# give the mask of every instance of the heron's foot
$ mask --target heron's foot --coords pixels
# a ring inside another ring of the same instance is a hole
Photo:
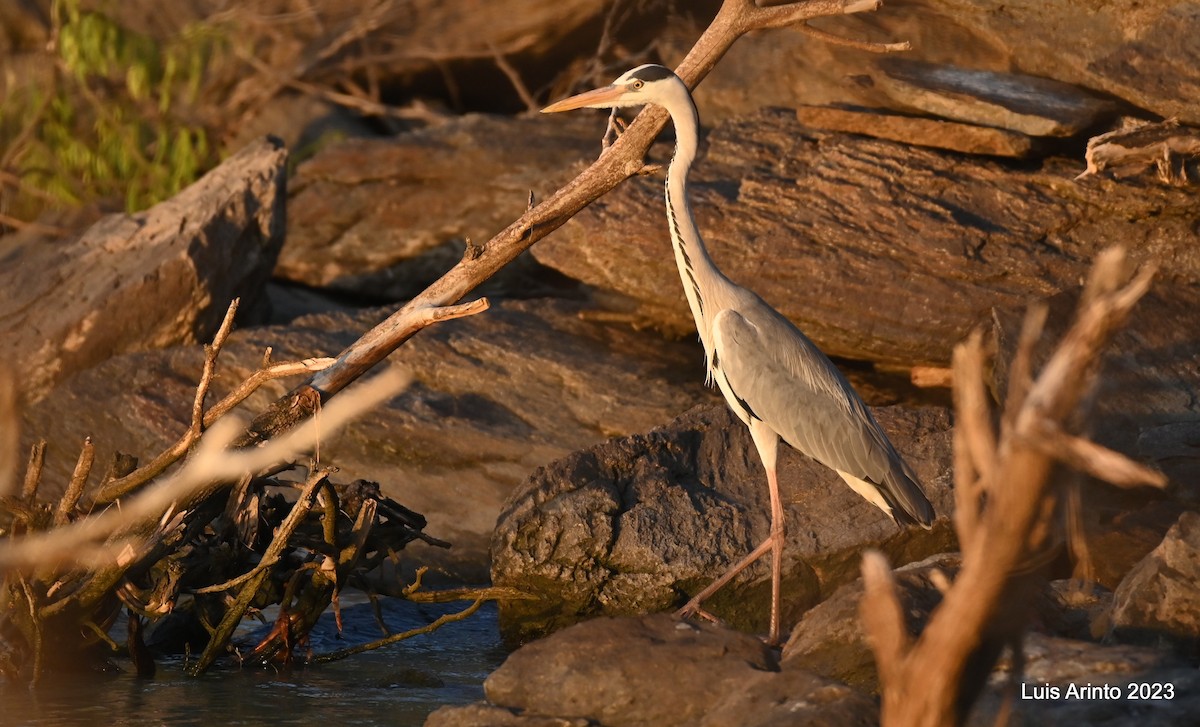
[[[683,619],[688,619],[693,617],[697,617],[718,625],[725,625],[723,621],[711,613],[705,610],[701,606],[701,601],[698,597],[693,599],[676,611],[674,615],[678,618]]]

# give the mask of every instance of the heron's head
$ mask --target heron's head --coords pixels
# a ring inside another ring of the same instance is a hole
[[[686,86],[671,70],[660,65],[647,64],[635,68],[621,75],[612,84],[567,98],[542,109],[542,113],[553,113],[582,108],[613,108],[656,104],[663,105],[665,100],[682,92],[686,94]]]

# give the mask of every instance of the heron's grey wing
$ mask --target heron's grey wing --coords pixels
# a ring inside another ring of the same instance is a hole
[[[932,521],[932,508],[913,475],[852,387],[824,354],[789,321],[759,299],[736,310],[722,309],[713,321],[715,366],[744,405],[792,446],[830,468],[846,472],[879,488],[886,499],[923,524]]]

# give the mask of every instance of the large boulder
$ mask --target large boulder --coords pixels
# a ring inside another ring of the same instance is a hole
[[[251,144],[174,197],[140,213],[106,216],[73,241],[55,242],[17,237],[0,237],[0,331],[25,396],[36,401],[62,379],[115,355],[211,339],[233,298],[241,297],[244,311],[253,311],[282,246],[285,224],[287,150],[270,138]]]
[[[534,727],[550,716],[563,721],[551,724],[600,724],[610,727],[642,725],[715,727],[722,726],[759,727],[791,725],[856,725],[873,723],[877,715],[873,700],[842,685],[798,669],[780,669],[775,654],[755,637],[708,624],[685,623],[664,615],[621,619],[600,618],[574,626],[518,650],[484,682],[488,705],[441,709],[430,716],[426,727],[476,727],[510,724],[516,727]]]
[[[339,467],[344,478],[378,481],[386,495],[428,517],[426,533],[454,543],[449,552],[416,543],[404,553],[409,564],[429,565],[454,581],[481,582],[488,578],[488,544],[502,502],[536,467],[608,438],[646,429],[711,396],[690,372],[701,355],[693,343],[665,343],[651,334],[580,320],[578,303],[541,300],[503,303],[478,316],[442,323],[418,335],[391,357],[394,364],[414,372],[415,381],[406,392],[320,443],[321,463]],[[51,442],[42,494],[48,498],[63,489],[83,437],[94,437],[99,472],[116,450],[136,454],[145,461],[183,433],[204,354],[198,346],[118,357],[74,377],[25,413],[25,439],[44,437]],[[330,314],[303,317],[286,326],[236,331],[222,353],[210,403],[257,369],[268,346],[276,362],[336,354],[391,311],[369,310],[354,315]],[[246,403],[250,412],[260,411],[298,381],[270,383]]]
[[[439,126],[387,139],[358,139],[328,146],[299,167],[291,186],[291,214],[287,241],[275,273],[280,279],[376,300],[409,299],[453,266],[462,257],[467,239],[482,244],[524,211],[532,194],[546,195],[570,178],[579,163],[599,152],[598,130],[583,117],[515,118],[471,114]],[[530,268],[538,267],[526,254],[485,284],[484,292],[528,295]]]
[[[1038,166],[1011,166],[987,159],[911,147],[884,141],[815,131],[798,122],[794,111],[772,110],[721,124],[709,137],[708,150],[695,168],[692,198],[698,223],[716,261],[733,280],[749,286],[791,319],[830,355],[892,363],[946,365],[952,347],[994,307],[1014,307],[1078,285],[1097,253],[1116,240],[1128,246],[1135,261],[1163,261],[1162,285],[1200,282],[1200,247],[1194,243],[1200,216],[1194,191],[1151,184],[1119,183],[1094,177],[1074,182],[1083,164],[1055,157]],[[663,328],[682,332],[692,326],[669,245],[659,179],[634,179],[584,210],[555,234],[532,249],[539,262],[596,287],[629,296],[636,311]]]
[[[764,471],[746,427],[721,404],[694,409],[663,428],[594,446],[538,470],[506,504],[496,528],[492,550],[492,582],[536,595],[539,600],[510,602],[502,605],[502,628],[519,640],[597,614],[634,614],[673,608],[711,582],[765,539],[769,531],[769,505]],[[950,424],[945,410],[890,407],[875,410],[881,425],[919,475],[940,519],[931,532],[915,528],[900,530],[880,511],[850,490],[834,472],[787,447],[781,448],[777,470],[787,521],[783,586],[785,629],[836,586],[857,578],[860,552],[867,547],[881,548],[899,565],[947,550],[951,547]],[[770,598],[769,558],[746,570],[706,603],[706,608],[738,628],[765,630]]]

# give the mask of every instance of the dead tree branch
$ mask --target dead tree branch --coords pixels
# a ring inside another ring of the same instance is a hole
[[[957,513],[955,519],[963,555],[962,568],[918,640],[909,646],[889,568],[878,553],[868,554],[863,565],[865,592],[861,607],[863,621],[875,652],[883,691],[882,723],[889,727],[960,725],[1002,646],[1020,643],[1025,618],[1019,601],[1025,572],[1062,539],[1058,524],[1060,495],[1051,474],[1059,461],[1123,486],[1165,486],[1164,476],[1067,431],[1081,416],[1096,379],[1101,350],[1148,287],[1154,271],[1148,267],[1130,278],[1122,249],[1113,248],[1098,257],[1074,323],[1035,380],[1029,374],[1032,351],[1046,314],[1035,309],[1027,319],[998,439],[993,432],[983,385],[984,359],[982,336],[974,335],[956,349],[954,359],[956,420],[955,451]]]
[[[213,378],[220,353],[230,334],[240,301],[235,298],[230,304],[223,320],[211,344],[205,345],[205,359],[193,402],[190,426],[179,440],[158,455],[149,463],[122,477],[115,478],[103,484],[94,498],[94,504],[107,504],[131,492],[156,478],[185,456],[199,440],[205,429],[234,408],[268,380],[316,370],[331,363],[333,359],[313,359],[270,366],[264,362],[264,367],[244,381],[220,402],[206,411],[204,405]]]

